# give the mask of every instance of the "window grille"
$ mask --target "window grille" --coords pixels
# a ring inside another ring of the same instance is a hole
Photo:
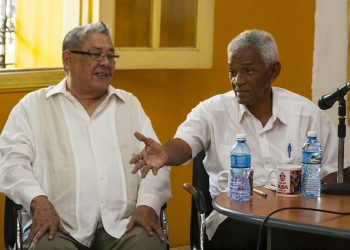
[[[5,68],[10,65],[14,65],[15,38],[15,27],[16,15],[15,10],[16,0],[0,0],[0,68]]]

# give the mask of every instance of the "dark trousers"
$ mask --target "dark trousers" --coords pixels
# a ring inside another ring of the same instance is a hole
[[[258,235],[260,226],[255,224],[240,221],[229,218],[227,218],[220,224],[211,240],[215,247],[219,250],[256,250],[257,248]],[[263,231],[261,238],[261,250],[266,249],[266,227]]]

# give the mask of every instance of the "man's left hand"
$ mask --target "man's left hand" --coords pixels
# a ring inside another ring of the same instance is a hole
[[[147,233],[152,236],[154,234],[153,231],[155,231],[161,240],[161,241],[165,241],[166,239],[158,217],[153,208],[150,207],[145,205],[141,205],[136,208],[136,209],[130,221],[127,226],[126,232],[130,232],[136,225],[138,225],[142,226]]]

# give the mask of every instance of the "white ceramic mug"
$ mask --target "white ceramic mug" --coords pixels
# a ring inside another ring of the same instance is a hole
[[[285,164],[287,165],[281,165],[277,166],[277,169],[271,170],[268,175],[267,178],[267,184],[269,188],[272,188],[271,178],[272,174],[276,174],[277,183],[276,184],[276,194],[280,196],[285,196],[289,197],[300,196],[301,194],[301,166],[297,165],[291,165]]]
[[[226,170],[219,172],[218,176],[217,177],[217,186],[219,191],[222,192],[228,192],[229,180],[231,178],[230,176],[230,172]],[[221,180],[223,175],[227,175],[226,180],[225,187],[224,189],[221,185],[222,181]]]
[[[228,192],[229,190],[228,189],[230,181],[231,175],[229,170],[225,170],[220,172],[219,173],[217,177],[217,186],[219,191],[222,192]],[[249,177],[250,184],[251,190],[251,194],[252,196],[253,184],[253,178],[254,172],[252,168]],[[222,181],[221,180],[223,175],[227,175],[225,186],[227,187],[223,188],[221,185]]]

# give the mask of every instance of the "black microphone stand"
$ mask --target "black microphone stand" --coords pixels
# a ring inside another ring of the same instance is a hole
[[[340,95],[338,101],[339,102],[338,109],[339,122],[338,127],[338,136],[339,140],[338,149],[338,161],[337,182],[335,183],[329,183],[321,184],[321,192],[326,194],[345,195],[350,195],[350,185],[349,183],[345,183],[343,182],[344,176],[343,178],[344,155],[344,139],[346,135],[346,125],[345,121],[346,117],[346,103],[343,95]]]

